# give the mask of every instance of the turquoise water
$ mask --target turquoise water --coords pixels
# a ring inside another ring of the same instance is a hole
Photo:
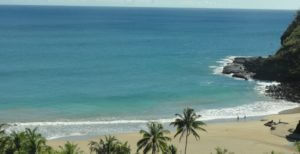
[[[98,7],[52,7],[30,6],[0,6],[0,92],[0,122],[17,123],[12,129],[24,129],[24,127],[40,127],[40,131],[49,138],[79,135],[89,135],[135,131],[144,127],[144,123],[151,119],[166,123],[172,120],[174,113],[181,112],[184,107],[192,107],[199,113],[203,115],[203,120],[208,120],[224,118],[233,118],[237,116],[257,116],[275,113],[285,109],[296,107],[293,103],[275,100],[264,96],[263,91],[265,83],[253,81],[236,80],[219,74],[222,66],[234,56],[266,56],[275,52],[279,47],[279,38],[294,16],[294,11],[234,10],[210,9],[177,9],[155,8],[120,8]]]

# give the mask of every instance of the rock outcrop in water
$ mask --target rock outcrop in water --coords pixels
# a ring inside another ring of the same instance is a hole
[[[252,72],[247,69],[248,68],[244,66],[248,65],[246,64],[262,57],[253,57],[249,58],[237,57],[239,58],[235,58],[234,61],[223,68],[223,72],[221,73],[228,74],[232,74],[233,77],[239,78],[247,80],[254,77],[255,75],[256,74]]]
[[[289,26],[282,36],[281,39],[281,46],[279,50],[273,55],[266,58],[259,57],[243,58],[244,57],[235,58],[233,62],[224,67],[223,72],[225,74],[232,74],[233,77],[241,78],[247,80],[251,78],[258,80],[271,81],[276,81],[282,84],[267,87],[267,94],[276,98],[285,99],[296,102],[300,102],[300,11],[298,11],[296,16],[293,22]]]

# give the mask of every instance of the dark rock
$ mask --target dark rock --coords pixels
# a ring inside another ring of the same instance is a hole
[[[293,133],[298,134],[300,134],[300,121],[299,121],[296,127],[296,128]]]
[[[265,75],[261,75],[263,74],[255,69],[260,68],[261,70],[260,65],[264,60],[265,62],[265,58],[260,57],[256,57],[248,58],[239,57],[234,59],[234,61],[223,68],[223,73],[226,74],[232,74],[232,77],[248,80],[252,78],[257,80],[258,75],[261,80],[262,79],[269,78],[270,80],[269,74]],[[281,84],[268,86],[266,88],[266,95],[272,97],[276,99],[283,99],[294,102],[300,102],[300,82],[293,81],[291,82],[282,82]],[[272,69],[271,65],[270,67],[266,68],[262,68],[267,71],[266,72]],[[259,73],[259,75],[256,74],[257,71]],[[270,76],[274,76],[276,75],[272,75]]]
[[[300,141],[300,120],[297,125],[295,131],[294,129],[293,133],[285,137],[290,141],[294,141],[292,142],[299,141]]]
[[[292,134],[286,136],[287,140],[291,142],[295,142],[300,141],[300,134],[296,134],[292,133]]]
[[[295,131],[293,130],[295,129],[291,128],[287,130],[289,131],[287,132],[293,133]]]
[[[267,95],[276,99],[283,99],[294,102],[300,102],[300,82],[294,82],[292,83],[282,83],[278,85],[274,85],[268,86],[266,88],[266,93]]]
[[[299,35],[300,23],[300,11],[298,11],[295,18],[284,33],[281,38],[281,46],[276,53],[265,58],[261,57],[238,57],[234,59],[232,63],[224,67],[223,72],[225,74],[231,74],[235,77],[244,79],[246,80],[252,78],[256,80],[271,81],[276,81],[282,83],[279,85],[268,86],[266,91],[267,95],[277,99],[285,99],[289,101],[296,102],[300,102],[300,39]]]
[[[240,78],[246,80],[248,80],[248,74],[247,73],[237,72],[239,73],[235,73],[231,76],[233,77]]]
[[[255,74],[246,70],[244,64],[253,59],[258,59],[256,58],[247,58],[239,57],[234,59],[233,63],[229,64],[223,68],[223,73],[226,74],[232,74],[232,77],[240,78],[246,80],[250,79],[254,74],[255,76]]]
[[[234,59],[233,62],[233,63],[240,64],[244,64],[246,62],[246,58],[240,57],[238,57]]]
[[[263,125],[266,125],[264,126],[272,127],[273,125],[277,125],[276,124],[273,120],[269,121]]]
[[[238,57],[234,59],[233,62],[233,63],[240,64],[244,65],[244,64],[252,62],[262,58],[263,57]]]
[[[223,68],[223,72],[224,74],[228,74],[237,73],[244,72],[244,66],[240,64],[237,64],[234,63],[230,64],[226,66]]]
[[[278,124],[285,124],[286,125],[290,123],[284,122],[279,121]]]

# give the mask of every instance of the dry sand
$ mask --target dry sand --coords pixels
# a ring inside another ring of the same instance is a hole
[[[286,114],[272,115],[262,118],[265,120],[273,120],[276,122],[280,121],[290,123],[277,125],[277,128],[272,132],[269,127],[264,126],[265,121],[258,120],[248,121],[241,120],[238,122],[210,124],[204,127],[209,132],[200,132],[201,140],[197,141],[191,136],[189,140],[188,149],[188,154],[206,154],[215,153],[215,148],[218,147],[225,148],[237,154],[262,154],[271,153],[272,149],[278,153],[291,154],[296,153],[295,148],[293,145],[293,142],[289,142],[285,137],[287,135],[290,128],[295,128],[297,124],[300,119],[300,113]],[[136,149],[136,142],[141,138],[140,134],[136,133],[130,133],[126,134],[115,134],[116,137],[122,141],[128,141],[131,146],[133,153]],[[91,139],[85,140],[76,140],[71,142],[79,145],[79,146],[85,153],[89,153],[88,144],[89,140],[98,140],[99,136]],[[183,153],[184,147],[184,139],[179,143],[178,139],[173,139],[172,144],[175,144],[178,148],[179,154]],[[64,144],[67,141],[61,140],[52,140],[48,141],[48,144],[54,147]],[[173,136],[174,132],[169,135]]]

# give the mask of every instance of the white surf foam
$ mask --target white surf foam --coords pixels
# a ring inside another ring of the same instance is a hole
[[[245,116],[249,117],[262,116],[274,114],[278,114],[281,111],[299,107],[299,105],[298,104],[282,100],[271,100],[269,101],[259,101],[255,102],[252,104],[247,104],[239,106],[228,108],[216,109],[212,109],[204,110],[199,112],[197,112],[203,116],[202,120],[206,120],[225,119],[235,118],[238,116],[242,117]]]
[[[169,119],[146,120],[124,120],[102,121],[66,121],[44,122],[23,122],[9,123],[10,127],[6,129],[7,133],[10,133],[14,131],[23,131],[27,128],[33,128],[38,127],[38,131],[44,135],[48,139],[54,139],[66,137],[80,136],[91,135],[101,135],[106,134],[119,133],[133,131],[137,131],[144,127],[146,123],[151,122],[149,121],[164,123],[169,123],[175,120],[171,118]]]
[[[203,115],[203,118],[207,120],[232,118],[236,118],[238,114],[239,115],[242,116],[246,115],[247,116],[261,116],[280,113],[279,112],[281,111],[294,108],[299,106],[298,104],[291,102],[290,102],[283,100],[275,100],[270,98],[270,100],[266,101],[261,101],[255,102],[251,104],[238,106],[236,107],[219,109],[215,109],[205,110],[199,113]],[[226,75],[222,73],[224,67],[229,64],[233,62],[233,60],[237,57],[248,57],[246,56],[229,56],[222,59],[219,61],[217,61],[218,65],[209,67],[212,68],[213,74],[220,75],[224,75],[232,78],[232,74]],[[247,81],[254,83],[255,84],[254,89],[254,90],[258,92],[258,94],[265,96],[266,92],[266,87],[272,85],[277,85],[281,83],[275,82],[264,82],[251,79]],[[242,79],[234,78],[233,79],[240,80]]]
[[[229,56],[225,57],[225,58],[218,61],[217,60],[217,65],[209,66],[209,67],[213,69],[213,74],[220,75],[224,75],[222,72],[224,67],[229,64],[233,62],[233,60],[238,56]],[[231,76],[230,74],[229,76]]]
[[[8,132],[25,130],[23,129],[28,128],[33,128],[38,127],[40,132],[48,139],[53,139],[72,136],[97,135],[110,134],[115,133],[134,132],[144,128],[147,122],[152,121],[163,123],[167,125],[175,119],[173,118],[165,119],[143,120],[125,120],[103,121],[69,121],[47,122],[39,122],[17,123],[11,123],[11,127],[7,129]],[[259,116],[263,116],[272,114],[276,114],[283,110],[291,109],[299,106],[298,104],[282,100],[275,100],[271,99],[268,101],[258,101],[251,104],[247,104],[243,105],[225,108],[215,109],[210,109],[202,110],[197,113],[203,116],[199,119],[205,121],[220,119],[228,119],[235,118],[238,116],[242,117],[246,115],[248,117]]]
[[[137,131],[144,128],[146,123],[150,121],[153,121],[162,123],[167,124],[175,120],[173,118],[165,119],[141,120],[123,120],[101,121],[66,121],[44,122],[24,122],[26,123],[19,122],[15,123],[11,123],[7,131],[10,132],[14,130],[17,131],[23,130],[26,128],[33,128],[38,127],[40,132],[48,139],[53,139],[71,136],[93,135],[97,135]],[[245,116],[249,117],[258,116],[262,116],[279,113],[281,111],[298,107],[300,106],[298,104],[282,100],[275,100],[270,98],[270,99],[263,101],[257,101],[250,104],[245,104],[243,105],[224,108],[207,109],[198,112],[198,114],[202,115],[201,120],[207,121],[209,120],[224,119],[228,119],[235,118],[238,116],[242,117]],[[220,64],[217,66],[211,66],[213,69],[213,73],[220,75],[222,74],[223,67],[229,63],[232,63],[235,57],[236,56],[229,56],[217,62]],[[266,86],[280,84],[276,82],[265,82],[250,80],[251,82],[255,84],[254,88],[258,93],[263,95],[265,94]]]
[[[123,124],[146,123],[149,121],[145,120],[115,120],[113,121],[73,121],[75,122],[70,121],[66,121],[48,122],[37,122],[19,123],[12,123],[9,125],[24,126],[57,126],[61,125],[62,126],[86,125],[101,125],[118,124]]]
[[[73,136],[71,137],[78,136],[83,136],[87,134],[83,133],[69,133],[71,134],[58,135],[54,135],[50,137],[47,137],[48,141],[49,140],[57,139],[67,137]]]
[[[278,85],[281,83],[277,82],[269,82],[255,81],[256,85],[255,88],[256,92],[257,90],[259,94],[261,94],[265,95],[266,91],[266,87],[269,86],[274,85]]]

